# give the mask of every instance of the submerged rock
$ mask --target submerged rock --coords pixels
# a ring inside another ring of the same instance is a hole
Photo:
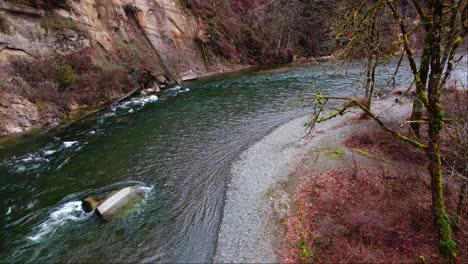
[[[92,196],[82,199],[82,207],[85,212],[90,212],[95,211],[96,214],[100,216],[105,220],[111,220],[118,216],[125,214],[132,206],[142,199],[143,195],[142,191],[138,187],[133,186],[127,187],[117,191],[112,192],[108,195]]]

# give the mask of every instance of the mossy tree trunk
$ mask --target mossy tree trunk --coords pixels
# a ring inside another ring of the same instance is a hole
[[[431,46],[431,71],[429,75],[428,97],[429,103],[428,112],[429,116],[428,131],[429,140],[427,154],[429,161],[429,170],[431,178],[432,202],[432,208],[438,230],[439,240],[439,252],[442,257],[449,260],[453,260],[456,256],[454,251],[455,245],[451,238],[452,233],[449,218],[446,212],[444,203],[443,194],[441,168],[440,145],[440,132],[444,124],[443,119],[443,112],[440,103],[440,89],[439,84],[441,79],[442,71],[440,63],[440,20],[442,17],[442,5],[439,0],[436,3],[434,22],[434,37]]]
[[[426,152],[429,162],[428,169],[431,177],[432,209],[436,226],[438,231],[439,243],[439,253],[442,257],[451,262],[455,260],[456,256],[455,251],[455,243],[452,239],[452,231],[449,217],[446,212],[443,196],[440,149],[440,134],[444,124],[444,120],[443,111],[440,104],[440,100],[441,90],[445,82],[442,76],[445,65],[445,58],[441,58],[442,54],[442,29],[448,25],[443,25],[444,6],[441,0],[430,1],[426,12],[418,0],[412,0],[412,1],[418,12],[426,32],[424,51],[419,70],[417,70],[413,55],[412,55],[405,27],[393,1],[388,1],[400,25],[404,38],[405,49],[408,55],[415,80],[417,89],[417,96],[416,105],[413,113],[413,117],[416,121],[421,119],[422,108],[418,103],[423,102],[428,112],[428,136],[429,140]],[[450,11],[456,13],[460,9],[466,11],[466,3],[464,8],[459,8],[462,1],[458,1],[458,6],[452,1],[453,6]],[[414,133],[419,137],[419,126],[411,127]],[[429,78],[427,97],[424,91],[426,86],[427,78]],[[453,49],[453,41],[452,44],[448,44],[445,48]],[[446,71],[452,71],[448,67]],[[463,29],[461,36],[464,36]],[[451,42],[450,38],[446,43]],[[451,30],[455,30],[452,25]]]
[[[423,107],[423,103],[420,95],[426,92],[427,79],[429,70],[431,54],[431,49],[430,40],[432,36],[432,26],[430,26],[430,22],[422,23],[426,25],[425,28],[426,32],[424,49],[423,52],[420,65],[418,74],[421,80],[420,85],[416,85],[416,95],[414,99],[413,104],[412,113],[410,119],[412,121],[419,121],[422,119]],[[410,125],[411,133],[415,135],[418,139],[420,136],[420,122],[411,122]]]
[[[346,45],[342,57],[348,60],[350,54],[363,44],[373,46],[376,55],[378,55],[378,42],[374,43],[373,38],[372,21],[376,21],[375,15],[382,7],[378,4],[382,3],[391,10],[395,21],[401,29],[402,39],[395,42],[397,47],[402,44],[409,62],[416,87],[416,97],[413,108],[411,128],[417,138],[408,138],[392,130],[372,113],[370,107],[370,100],[363,104],[348,98],[318,95],[312,96],[316,103],[313,118],[309,125],[312,130],[316,122],[322,122],[346,113],[348,108],[353,104],[359,107],[379,124],[381,128],[399,140],[407,142],[426,152],[429,162],[428,169],[431,177],[432,209],[439,240],[438,246],[440,255],[451,263],[456,259],[455,243],[452,239],[451,223],[445,207],[443,194],[441,166],[440,145],[441,131],[444,125],[444,113],[440,104],[441,90],[444,86],[451,72],[456,61],[455,52],[460,45],[468,30],[468,22],[467,18],[468,7],[467,0],[455,0],[447,1],[437,0],[425,1],[423,6],[420,0],[411,0],[412,6],[417,11],[421,24],[425,28],[424,48],[421,60],[418,66],[409,41],[410,35],[416,28],[408,28],[399,12],[396,0],[370,1],[364,0],[355,2],[351,5],[350,18],[345,20],[344,26],[338,36],[343,38]],[[371,52],[373,48],[366,49],[367,71],[366,95],[369,99],[372,95],[374,69],[373,65],[378,65],[378,57]],[[349,100],[349,104],[325,117],[318,118],[328,100]],[[420,123],[425,122],[422,118],[423,110],[427,111],[428,117],[427,121],[428,127],[427,133],[429,141],[427,146],[416,139],[420,136]]]

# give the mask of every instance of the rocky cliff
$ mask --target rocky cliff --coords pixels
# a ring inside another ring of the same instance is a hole
[[[193,16],[190,11],[175,0],[67,0],[64,5],[53,4],[58,1],[8,0],[0,0],[0,137],[57,121],[64,118],[68,112],[80,106],[107,102],[114,100],[135,87],[153,87],[158,88],[170,84],[169,76],[149,47],[137,25],[135,18],[140,22],[146,35],[159,52],[168,69],[179,79],[183,79],[187,76],[199,75],[230,68],[234,66],[221,58],[216,57],[208,63],[197,40],[204,35],[200,19]],[[135,12],[136,17],[129,13],[129,5]]]

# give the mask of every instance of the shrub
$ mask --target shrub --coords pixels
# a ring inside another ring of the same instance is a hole
[[[127,43],[118,38],[114,38],[114,44],[116,49],[117,55],[122,62],[127,66],[131,66],[138,65],[141,60],[142,60],[143,56],[139,48],[133,44],[131,43]]]
[[[31,84],[38,83],[51,80],[55,77],[55,73],[54,69],[50,65],[54,64],[54,60],[50,58],[45,58],[47,59],[37,60],[33,61],[25,59],[19,59],[12,62],[13,67],[17,73],[19,73],[25,80]]]
[[[40,24],[47,32],[51,31],[68,30],[72,30],[76,31],[78,30],[78,26],[77,22],[70,18],[52,17],[44,17],[43,19],[42,17]]]
[[[0,32],[7,33],[8,29],[6,23],[6,13],[4,12],[0,12]]]
[[[86,50],[63,57],[62,59],[66,61],[72,68],[76,73],[80,75],[88,72],[92,70],[93,70],[94,66],[92,58],[92,50],[90,49],[86,49]]]
[[[357,129],[351,133],[349,138],[342,142],[342,144],[350,148],[362,150],[380,158],[387,159],[397,162],[417,164],[418,165],[423,166],[427,160],[424,152],[416,150],[408,144],[397,140],[376,125],[370,125]],[[398,126],[396,122],[388,125],[400,133],[404,133]]]
[[[66,62],[61,62],[55,65],[54,66],[54,67],[56,71],[55,80],[61,88],[66,88],[73,84],[77,77],[77,75],[73,70],[71,66]]]
[[[49,0],[49,2],[53,5],[51,6],[58,7],[67,7],[68,5],[68,4],[67,0]]]

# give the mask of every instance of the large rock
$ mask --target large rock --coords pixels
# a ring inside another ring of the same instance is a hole
[[[126,212],[133,205],[138,202],[142,198],[143,194],[139,188],[135,187],[126,187],[108,196],[105,200],[101,202],[97,201],[96,203],[89,203],[93,206],[99,204],[95,210],[96,213],[106,220],[111,220],[116,217]]]
[[[116,192],[114,192],[109,195],[100,195],[87,197],[81,200],[82,202],[82,207],[85,212],[89,213],[97,209],[97,208],[105,199]]]
[[[191,71],[192,70],[186,72],[181,74],[181,80],[184,81],[196,80],[198,78],[197,74],[193,73],[195,72]]]
[[[22,132],[31,128],[39,125],[40,117],[39,111],[37,105],[29,101],[25,98],[18,95],[10,94],[2,94],[0,97],[0,137],[16,133]]]

